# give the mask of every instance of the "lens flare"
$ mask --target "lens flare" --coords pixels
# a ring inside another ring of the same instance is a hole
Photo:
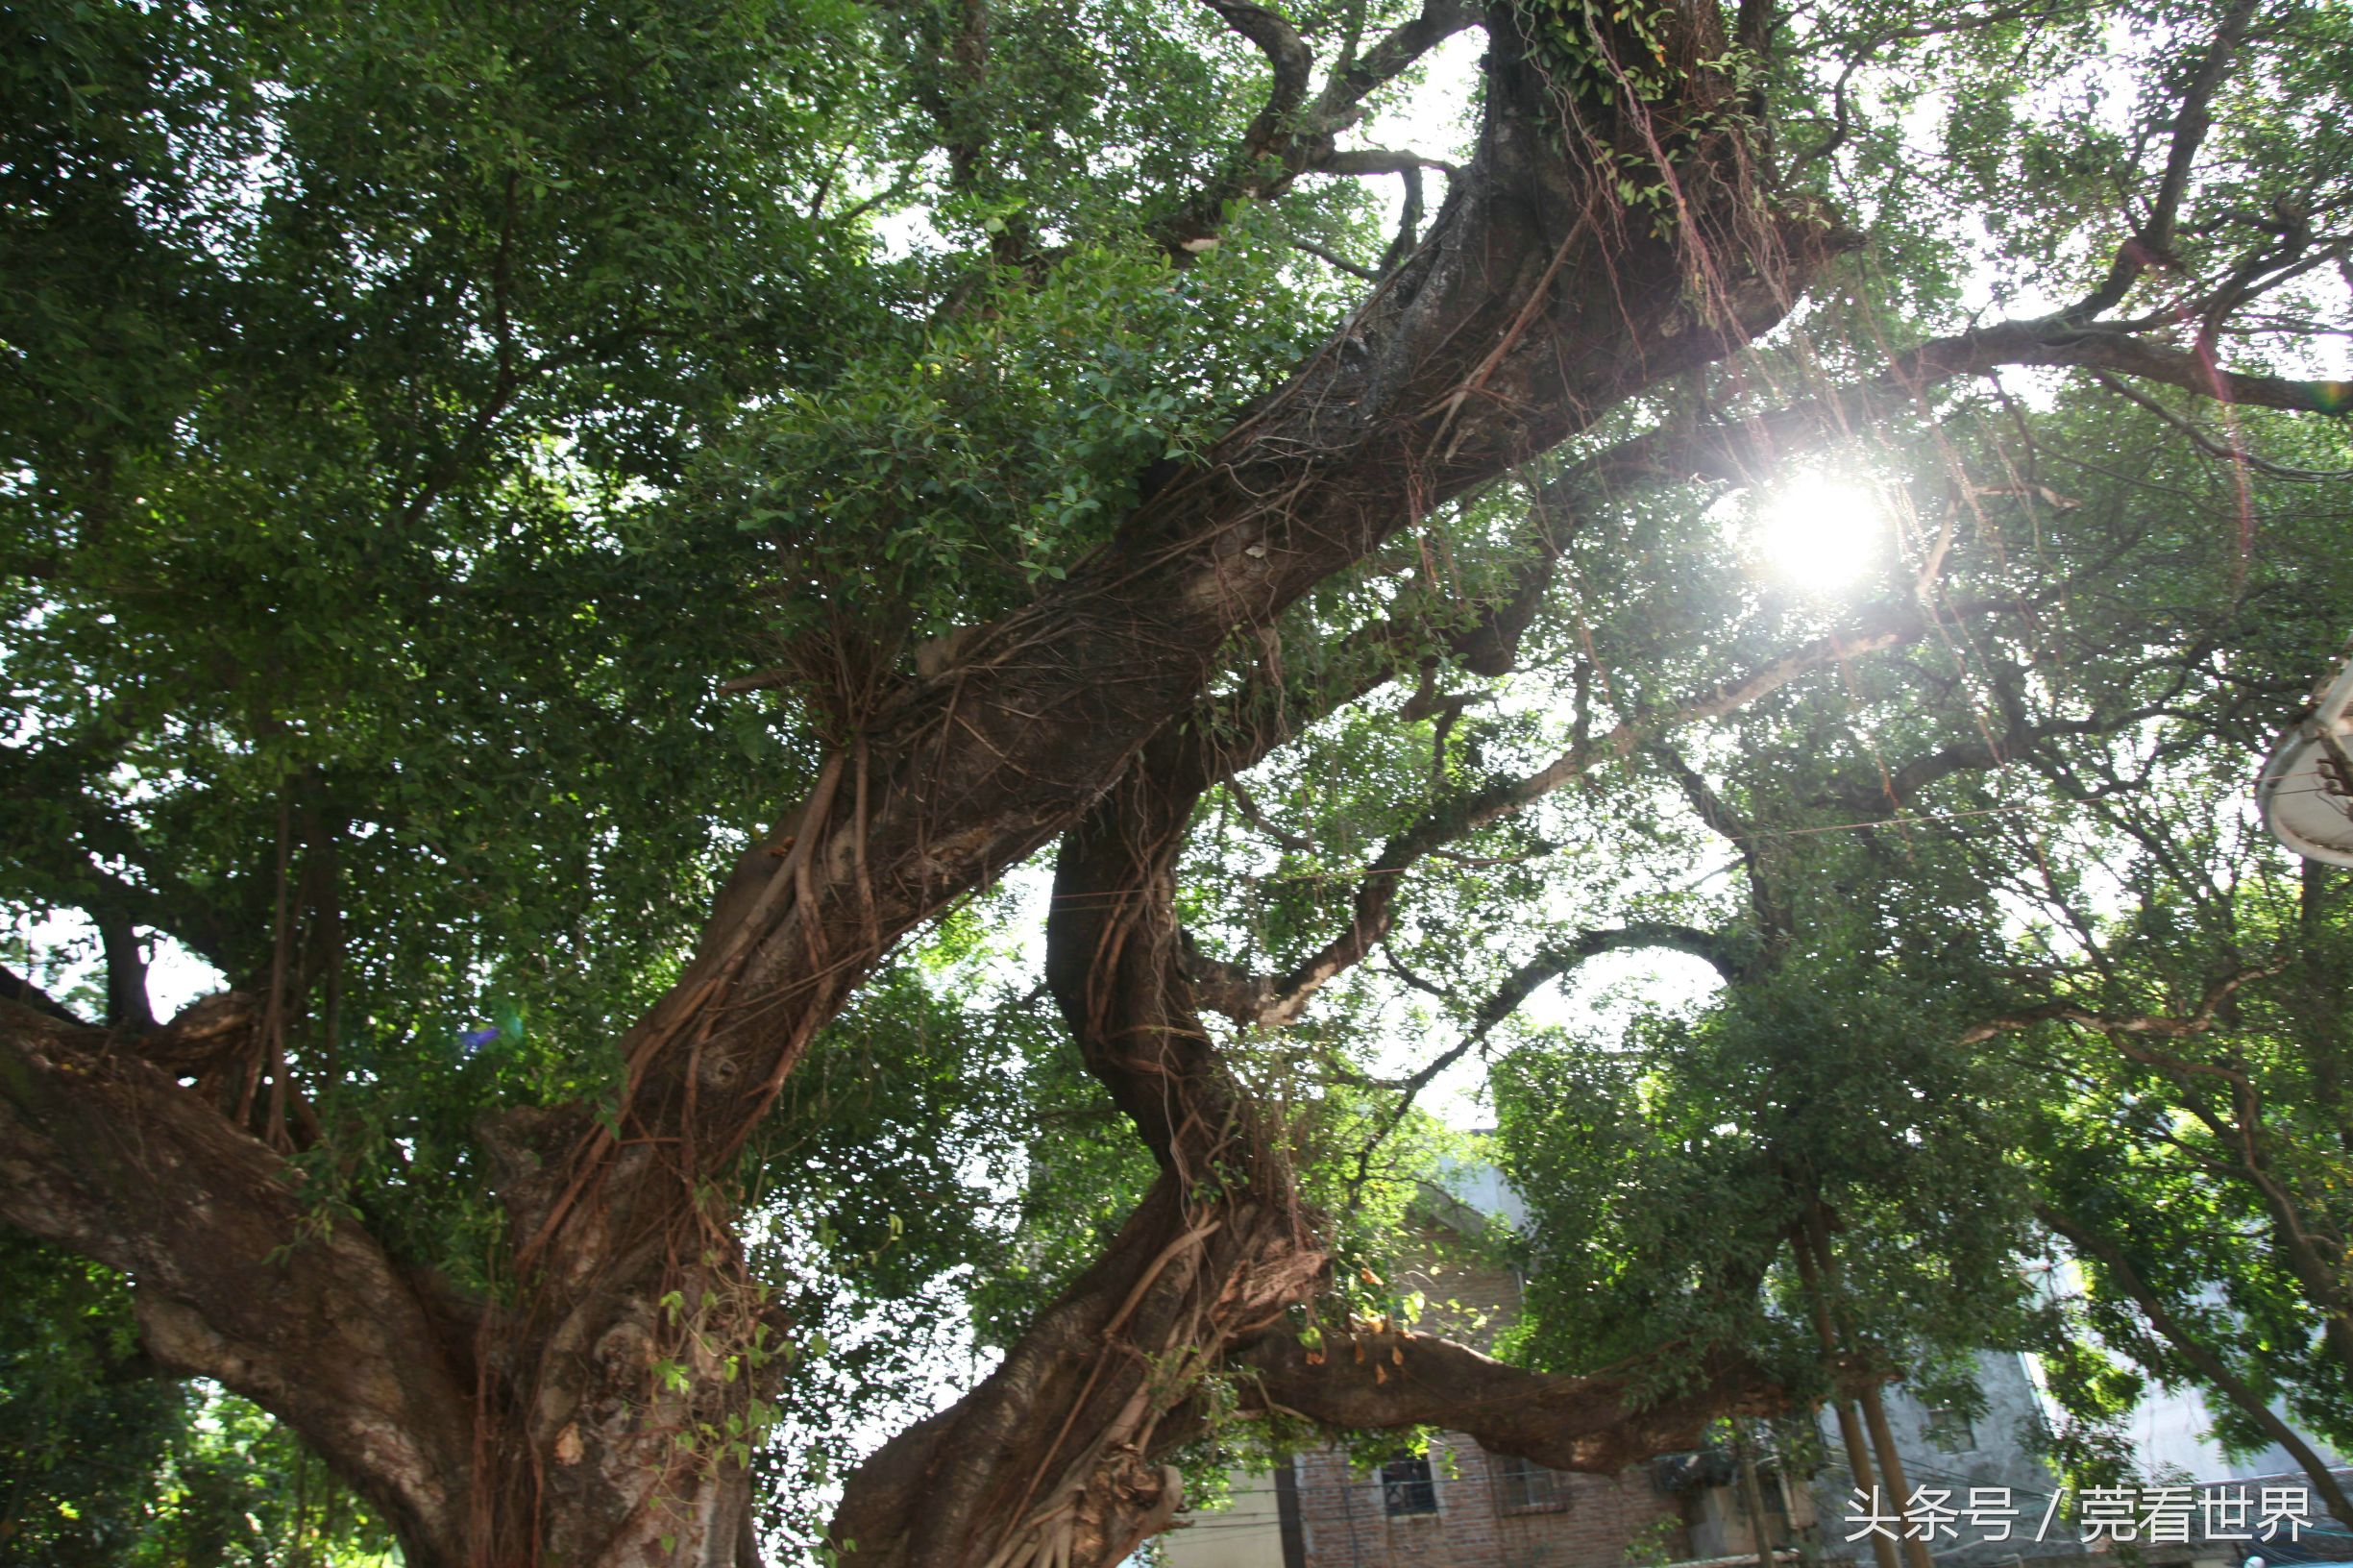
[[[1797,479],[1763,501],[1757,515],[1756,548],[1764,563],[1775,576],[1804,589],[1832,590],[1852,586],[1885,563],[1891,542],[1886,510],[1873,490],[1862,484],[1822,477],[1806,477]]]

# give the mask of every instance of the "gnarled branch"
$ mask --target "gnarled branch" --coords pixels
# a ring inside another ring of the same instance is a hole
[[[1422,12],[1334,72],[1310,102],[1305,95],[1313,57],[1280,15],[1246,0],[1204,0],[1237,32],[1250,38],[1267,58],[1272,74],[1267,100],[1220,171],[1152,230],[1155,238],[1179,261],[1214,242],[1227,204],[1243,197],[1269,200],[1287,191],[1302,173],[1399,173],[1410,158],[1413,168],[1450,166],[1410,154],[1342,152],[1336,147],[1336,135],[1357,121],[1364,97],[1407,69],[1437,44],[1478,21],[1478,11],[1461,0],[1426,0]]]
[[[1428,1424],[1467,1433],[1491,1452],[1523,1457],[1555,1469],[1611,1475],[1654,1455],[1696,1447],[1707,1422],[1728,1414],[1772,1414],[1790,1403],[1785,1390],[1755,1368],[1720,1356],[1699,1358],[1678,1384],[1645,1379],[1643,1367],[1580,1377],[1551,1375],[1519,1369],[1445,1339],[1399,1332],[1326,1333],[1313,1352],[1289,1332],[1272,1333],[1238,1354],[1244,1406],[1288,1411],[1341,1429],[1387,1429]]]
[[[348,1214],[306,1203],[296,1174],[281,1158],[101,1029],[70,1024],[33,1007],[0,1001],[0,1219],[127,1273],[144,1343],[159,1360],[182,1372],[214,1378],[282,1417],[380,1509],[424,1562],[463,1559],[472,1427],[471,1377],[462,1355],[463,1334]],[[171,1044],[170,1029],[140,1043]]]
[[[2223,17],[2174,110],[2167,162],[2148,214],[2119,251],[2100,285],[2062,314],[2066,320],[2084,321],[2098,316],[2120,303],[2148,265],[2169,260],[2179,214],[2196,158],[2212,124],[2211,104],[2251,25],[2260,0],[2237,0]]]

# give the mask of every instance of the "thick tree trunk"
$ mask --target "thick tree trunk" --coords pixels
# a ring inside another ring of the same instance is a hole
[[[1088,1068],[1105,1085],[1158,1159],[1163,1174],[1110,1250],[1033,1325],[987,1382],[943,1417],[900,1436],[856,1475],[834,1529],[837,1542],[856,1541],[859,1562],[882,1567],[1115,1562],[1166,1522],[1181,1499],[1156,1458],[1196,1429],[1192,1397],[1231,1348],[1311,1296],[1326,1268],[1283,1161],[1247,1099],[1227,1075],[1194,1012],[1174,904],[1175,865],[1196,800],[1222,772],[1214,738],[1170,725],[1063,842],[1047,935],[1047,976]],[[1237,743],[1255,755],[1273,740],[1264,729]]]
[[[948,899],[1064,830],[1204,686],[1226,636],[1276,613],[1445,499],[1554,444],[1642,386],[1717,356],[1785,311],[1811,231],[1759,232],[1728,141],[1688,168],[1689,221],[1666,236],[1625,211],[1507,36],[1491,56],[1491,111],[1479,155],[1425,244],[1288,387],[1130,517],[1115,543],[1030,608],[967,641],[950,670],[861,717],[867,740],[836,759],[771,853],[748,855],[682,983],[631,1036],[619,1138],[579,1129],[568,1153],[547,1128],[511,1138],[519,1258],[543,1280],[525,1317],[501,1333],[536,1350],[500,1368],[502,1515],[536,1519],[566,1482],[650,1464],[661,1425],[683,1418],[648,1399],[646,1360],[674,1362],[679,1342],[653,1309],[718,1234],[690,1197],[739,1145],[816,1031],[891,943]],[[1150,1456],[1171,1395],[1153,1382],[1168,1357],[1201,1363],[1306,1292],[1319,1266],[1278,1164],[1261,1164],[1257,1129],[1207,1067],[1168,1099],[1194,1122],[1153,1134],[1168,1178],[1114,1249],[960,1414],[906,1434],[846,1505],[843,1527],[870,1560],[963,1564],[1069,1547],[1077,1562],[1111,1552],[1165,1503]],[[1148,953],[1096,952],[1131,980],[1091,993],[1138,999],[1177,973],[1174,929],[1154,924]],[[1141,1124],[1184,1068],[1128,1059],[1107,1080]],[[952,1462],[957,1505],[894,1523],[895,1475],[940,1475]],[[576,1537],[576,1561],[619,1561],[592,1546],[597,1530],[637,1543],[657,1528],[637,1499]],[[1703,10],[1676,47],[1684,63],[1720,53],[1719,24]],[[1168,1020],[1164,996],[1145,1009],[1178,1056],[1196,1051],[1197,1022]],[[1207,1202],[1192,1188],[1213,1160],[1250,1173]],[[1649,114],[1698,113],[1725,86],[1694,69],[1690,103]],[[565,1432],[577,1433],[586,1456],[569,1471],[553,1462]],[[1142,1356],[1109,1349],[1112,1330]]]
[[[1820,242],[1817,225],[1781,218],[1751,184],[1729,82],[1701,64],[1724,55],[1722,19],[1703,5],[1666,17],[1661,68],[1681,82],[1673,101],[1562,106],[1523,54],[1510,10],[1492,13],[1487,127],[1430,235],[1287,386],[1137,509],[1111,543],[1025,609],[965,639],[946,670],[888,684],[880,700],[843,699],[845,739],[806,799],[741,861],[681,981],[627,1036],[618,1113],[510,1112],[486,1130],[512,1228],[513,1301],[465,1316],[406,1277],[349,1219],[310,1219],[282,1163],[143,1064],[98,1069],[104,1046],[11,1024],[0,1214],[130,1271],[158,1348],[283,1414],[398,1525],[418,1565],[733,1565],[746,1531],[744,1467],[726,1446],[750,1417],[764,1308],[743,1270],[717,1186],[809,1042],[893,943],[950,901],[1071,827],[1130,767],[1147,741],[1198,698],[1232,633],[1259,626],[1437,505],[1584,428],[1631,394],[1726,353],[1784,314]],[[1056,983],[1085,1051],[1163,1159],[1164,1180],[1119,1238],[969,1401],[894,1441],[858,1479],[842,1516],[867,1562],[1111,1561],[1173,1503],[1155,1458],[1184,1427],[1198,1379],[1311,1290],[1322,1263],[1279,1162],[1193,1022],[1165,889],[1111,922]],[[1676,144],[1664,211],[1628,211],[1596,143],[1640,160]],[[1140,803],[1159,826],[1135,852],[1164,884],[1189,796]]]
[[[1202,1378],[1220,1364],[1220,1347],[1267,1326],[1268,1315],[1306,1296],[1323,1262],[1284,1207],[1246,1197],[1203,1201],[1164,1174],[1109,1251],[1033,1325],[986,1382],[950,1410],[900,1434],[856,1472],[835,1522],[834,1539],[867,1568],[1113,1564],[1164,1525],[1181,1502],[1181,1487],[1158,1458],[1199,1430],[1192,1397]]]

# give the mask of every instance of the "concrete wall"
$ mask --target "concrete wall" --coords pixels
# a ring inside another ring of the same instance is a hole
[[[1231,1478],[1231,1507],[1213,1511],[1204,1510],[1188,1515],[1189,1527],[1174,1531],[1159,1538],[1164,1568],[1283,1568],[1279,1511],[1273,1477],[1267,1474],[1248,1475],[1238,1473]]]
[[[2292,1475],[2292,1482],[2301,1482],[2304,1473],[2285,1449],[2275,1444],[2250,1455],[2232,1458],[2210,1436],[2214,1420],[2205,1398],[2195,1387],[2164,1388],[2152,1383],[2126,1420],[2140,1470],[2153,1480],[2244,1481]],[[2308,1440],[2335,1467],[2344,1464],[2344,1458],[2307,1434]]]
[[[1957,1522],[1958,1539],[1937,1539],[1930,1548],[1940,1564],[1998,1564],[2020,1556],[2079,1555],[2074,1531],[2063,1521],[2053,1519],[2046,1541],[2033,1540],[2059,1482],[2054,1471],[2029,1446],[2044,1419],[2040,1395],[2020,1355],[1988,1351],[1979,1355],[1974,1375],[1988,1409],[1971,1421],[1968,1438],[1931,1436],[1932,1412],[1900,1384],[1883,1391],[1888,1420],[1912,1488],[1949,1491],[1949,1507],[1966,1508],[1973,1488],[2007,1488],[2014,1514],[2008,1541],[1987,1541],[1992,1531],[1971,1524],[1966,1514]],[[1844,1539],[1856,1526],[1848,1522],[1853,1483],[1833,1414],[1826,1409],[1820,1421],[1827,1465],[1815,1482],[1815,1505],[1821,1518],[1825,1554],[1860,1560],[1871,1557],[1870,1541]]]

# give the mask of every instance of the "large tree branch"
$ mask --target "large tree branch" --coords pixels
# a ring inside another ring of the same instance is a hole
[[[1398,1332],[1325,1333],[1313,1350],[1287,1331],[1269,1334],[1238,1356],[1243,1407],[1302,1415],[1334,1428],[1362,1430],[1432,1425],[1467,1433],[1491,1452],[1523,1457],[1556,1469],[1612,1475],[1649,1457],[1697,1446],[1707,1422],[1726,1415],[1776,1413],[1789,1403],[1787,1392],[1754,1368],[1719,1357],[1698,1358],[1675,1383],[1631,1369],[1582,1377],[1547,1375],[1514,1367],[1441,1338]]]
[[[2171,115],[2173,128],[2166,166],[2147,215],[2118,253],[2101,283],[2064,314],[2068,320],[2088,321],[2120,305],[2147,266],[2169,262],[2181,207],[2197,156],[2212,126],[2211,104],[2247,33],[2260,0],[2236,0],[2223,16]]]
[[[1784,405],[1694,428],[1661,428],[1581,458],[1566,467],[1549,488],[1563,501],[1592,504],[1591,492],[1632,481],[1755,484],[1780,472],[1792,453],[1852,435],[1854,429],[1921,404],[1928,390],[1952,380],[2011,367],[2086,368],[2170,385],[2226,404],[2344,417],[2353,413],[2353,384],[2324,380],[2303,380],[2223,370],[2207,355],[2157,342],[2117,326],[2069,324],[2057,316],[1997,325],[1928,340],[1894,356],[1883,371]]]
[[[1338,150],[1315,161],[1312,172],[1336,176],[1359,177],[1385,174],[1403,174],[1434,168],[1454,175],[1460,172],[1456,166],[1419,153],[1384,149]]]
[[[1193,1015],[1173,899],[1175,862],[1195,806],[1225,760],[1193,732],[1172,724],[1156,736],[1122,778],[1063,839],[1047,931],[1046,975],[1082,1058],[1163,1164],[1162,1177],[1106,1254],[1030,1326],[991,1378],[942,1416],[895,1439],[853,1478],[835,1526],[837,1538],[858,1540],[860,1560],[887,1567],[961,1561],[1114,1562],[1164,1522],[1178,1500],[1173,1482],[1150,1460],[1182,1439],[1184,1421],[1168,1421],[1228,1345],[1307,1298],[1324,1276],[1324,1257],[1299,1209],[1287,1165]],[[1260,707],[1261,723],[1234,738],[1245,750],[1273,744],[1281,710]]]
[[[380,1509],[424,1562],[462,1558],[472,1436],[471,1383],[457,1334],[348,1213],[305,1202],[298,1176],[282,1160],[103,1031],[70,1024],[34,1009],[0,1001],[0,1219],[128,1274],[143,1340],[159,1360],[182,1372],[211,1377],[281,1416]],[[151,1042],[168,1048],[169,1029]]]
[[[1172,725],[1150,743],[1120,782],[1064,837],[1046,934],[1046,978],[1088,1066],[1109,1090],[1164,1164],[1181,1176],[1197,1176],[1205,1139],[1220,1141],[1238,1129],[1247,1143],[1249,1114],[1193,1011],[1188,949],[1175,916],[1175,867],[1194,807],[1220,768],[1219,754]]]
[[[2228,404],[2317,413],[2341,418],[2353,413],[2353,388],[2341,381],[2299,380],[2222,369],[2200,352],[2165,345],[2120,329],[2088,328],[2073,335],[2034,323],[2015,334],[1989,329],[1988,341],[1952,351],[1958,367],[1990,368],[2001,363],[2105,370],[2179,387]],[[1935,368],[1934,356],[1924,356],[1923,370]]]
[[[915,101],[927,112],[938,133],[951,190],[986,201],[997,195],[998,178],[992,156],[997,131],[986,94],[990,73],[992,14],[989,0],[954,0],[941,7],[885,8],[907,19],[915,34],[909,81]],[[989,240],[990,257],[1000,266],[1018,267],[1035,259],[1035,240],[1025,215],[1017,210],[1002,213]]]
[[[2243,968],[2208,988],[2196,1009],[2188,1017],[2103,1014],[2074,1002],[2057,1001],[2027,1008],[1984,1020],[1961,1033],[1955,1044],[1972,1045],[2000,1034],[2029,1030],[2047,1022],[2062,1021],[2080,1025],[2110,1037],[2130,1059],[2179,1076],[2212,1077],[2245,1083],[2245,1074],[2239,1069],[2213,1064],[2194,1063],[2138,1043],[2133,1037],[2183,1039],[2211,1031],[2224,1003],[2247,984],[2279,972],[2276,968]]]
[[[1314,62],[1312,53],[1280,12],[1247,0],[1203,0],[1233,31],[1249,39],[1265,56],[1272,75],[1266,101],[1244,133],[1238,154],[1238,160],[1250,164],[1274,153],[1286,139],[1291,119],[1306,98]]]
[[[1110,1568],[1166,1522],[1182,1493],[1176,1473],[1157,1461],[1192,1434],[1191,1391],[1235,1340],[1262,1334],[1286,1305],[1310,1298],[1322,1274],[1322,1255],[1295,1233],[1295,1215],[1270,1210],[1239,1191],[1199,1198],[1176,1176],[1164,1173],[1103,1255],[1031,1324],[989,1379],[956,1405],[896,1435],[851,1476],[833,1524],[833,1540],[857,1542],[857,1559],[870,1568],[957,1568],[987,1563],[1069,1563],[1075,1568]]]
[[[1264,671],[1210,717],[1163,727],[1117,784],[1064,837],[1047,930],[1047,976],[1082,1057],[1164,1165],[1164,1177],[1110,1251],[1024,1334],[997,1373],[945,1414],[902,1435],[857,1475],[835,1529],[878,1563],[929,1561],[950,1542],[993,1553],[1109,1560],[1164,1520],[1174,1500],[1169,1482],[1145,1461],[1183,1439],[1191,1385],[1235,1343],[1310,1297],[1324,1276],[1324,1255],[1299,1210],[1287,1162],[1221,1062],[1193,1010],[1192,953],[1174,918],[1175,863],[1199,799],[1219,780],[1255,762],[1320,710],[1313,702],[1291,703],[1279,678]],[[1705,934],[1661,927],[1589,935],[1549,956],[1556,970],[1591,953],[1646,940],[1706,947]],[[1385,678],[1378,663],[1370,674],[1320,688],[1339,700]],[[1017,1433],[1023,1442],[975,1449],[976,1434]],[[928,1500],[919,1515],[901,1511],[918,1491]],[[1490,1029],[1516,1002],[1498,1001]],[[1531,968],[1519,995],[1542,983]]]
[[[2033,753],[2049,741],[2074,737],[2110,735],[2168,712],[2163,704],[2148,704],[2133,708],[2094,714],[2081,719],[2033,722],[2021,714],[2000,734],[1984,734],[1926,752],[1881,775],[1874,788],[1847,785],[1839,796],[1853,810],[1878,820],[1893,820],[1924,790],[1958,773],[1999,770]]]

